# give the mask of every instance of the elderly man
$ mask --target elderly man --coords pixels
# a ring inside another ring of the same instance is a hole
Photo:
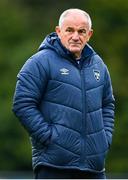
[[[88,42],[93,33],[91,18],[85,11],[78,9],[68,9],[62,13],[59,20],[59,24],[56,28],[56,32],[52,33],[45,38],[40,47],[38,52],[28,59],[18,74],[18,78],[14,97],[13,110],[20,121],[27,131],[31,139],[32,147],[32,155],[33,169],[35,174],[35,178],[46,179],[64,179],[83,179],[81,178],[101,179],[105,178],[105,157],[109,149],[112,139],[112,134],[114,126],[114,100],[110,76],[107,68],[103,61],[99,56],[88,44]]]

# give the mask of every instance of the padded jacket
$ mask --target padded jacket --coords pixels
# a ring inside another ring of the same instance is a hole
[[[104,171],[105,162],[105,158],[112,140],[112,134],[114,127],[114,100],[110,76],[107,67],[97,53],[87,44],[83,50],[79,65],[74,57],[61,43],[56,33],[52,33],[47,36],[41,45],[38,52],[28,59],[23,66],[18,74],[18,76],[13,103],[13,110],[16,115],[29,134],[32,145],[32,161],[34,170],[39,165],[43,165],[55,167],[63,169],[76,169],[94,172],[100,172]]]

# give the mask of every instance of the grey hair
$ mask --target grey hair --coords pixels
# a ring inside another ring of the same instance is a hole
[[[60,16],[59,21],[59,27],[61,27],[64,20],[67,16],[69,14],[74,11],[80,12],[81,14],[85,15],[86,19],[87,18],[89,26],[89,29],[93,28],[92,27],[92,21],[89,14],[86,12],[80,9],[74,8],[76,9],[70,8],[72,9],[68,9],[63,12]]]

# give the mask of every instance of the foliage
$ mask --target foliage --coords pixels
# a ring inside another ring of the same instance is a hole
[[[1,75],[0,78],[1,85],[0,86],[0,105],[1,109],[0,118],[1,122],[0,131],[0,135],[1,139],[0,144],[0,151],[1,157],[0,170],[31,170],[31,151],[29,139],[27,133],[21,126],[17,119],[12,112],[11,108],[17,73],[29,56],[36,52],[38,47],[45,36],[49,33],[53,31],[55,26],[57,25],[59,16],[65,9],[75,7],[85,10],[91,15],[93,22],[94,35],[90,43],[101,56],[109,68],[112,80],[116,102],[116,113],[115,130],[113,139],[113,143],[107,158],[106,166],[107,172],[124,173],[128,172],[128,160],[127,151],[128,147],[127,134],[127,118],[128,96],[127,92],[128,82],[127,59],[127,43],[128,21],[127,17],[128,7],[128,0],[115,0],[111,1],[103,0],[80,0],[78,1],[74,0],[66,1],[62,0],[57,2],[51,0],[47,1],[39,0],[0,0],[0,20],[1,24],[0,33],[0,71]]]

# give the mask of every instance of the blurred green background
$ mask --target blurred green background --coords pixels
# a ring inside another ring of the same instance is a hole
[[[17,73],[28,58],[36,52],[41,42],[47,34],[53,31],[58,22],[60,14],[65,10],[69,8],[81,8],[89,13],[93,22],[94,35],[90,41],[90,45],[97,51],[104,60],[108,67],[111,75],[116,101],[116,105],[115,128],[112,145],[106,161],[106,170],[108,174],[124,174],[128,177],[128,139],[128,88],[128,64],[127,60],[128,38],[128,0],[69,0],[71,1],[63,0],[20,0],[0,0],[0,171],[31,171],[31,149],[28,136],[26,132],[12,112],[12,102],[15,86]]]

